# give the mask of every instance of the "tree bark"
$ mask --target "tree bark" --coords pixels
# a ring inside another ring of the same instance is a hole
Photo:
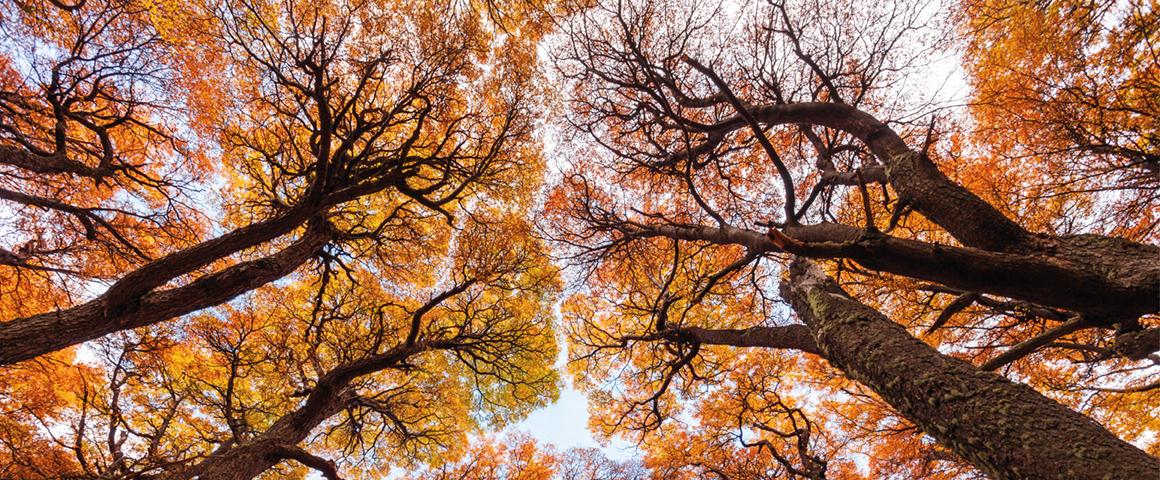
[[[297,410],[280,418],[257,438],[239,445],[230,445],[214,452],[197,467],[195,477],[207,480],[250,480],[282,461],[295,458],[287,454],[309,435],[312,430],[328,418],[340,412],[346,404],[344,397],[347,392],[343,384],[337,388],[328,388],[317,395],[311,394],[311,400]]]
[[[966,362],[942,355],[875,310],[852,298],[810,261],[798,258],[791,266],[788,280],[782,282],[782,294],[810,329],[825,358],[851,378],[863,383],[924,431],[993,478],[1006,479],[1133,479],[1156,478],[1160,473],[1160,461],[1119,438],[1095,422],[1042,395],[1028,387],[978,369]]]
[[[162,286],[181,275],[189,273],[235,253],[290,233],[305,223],[318,210],[297,205],[279,216],[238,228],[222,236],[205,241],[150,262],[125,275],[110,287],[101,297],[105,311],[116,314],[137,298],[155,288]]]
[[[913,150],[890,128],[868,113],[846,104],[817,102],[792,103],[751,107],[751,114],[760,122],[768,125],[789,124],[811,124],[844,131],[858,138],[870,148],[886,167],[888,180],[902,198],[965,245],[990,250],[1002,251],[1026,241],[1030,233],[1004,215],[992,206],[963,187],[951,181],[926,158]],[[745,125],[742,116],[734,116],[713,125],[711,129],[739,129]]]
[[[1089,266],[1079,267],[1051,256],[995,252],[974,248],[943,245],[893,237],[882,234],[867,235],[865,230],[835,223],[787,226],[783,239],[760,232],[732,227],[725,228],[690,225],[636,225],[625,229],[625,234],[642,237],[657,236],[685,240],[742,245],[752,252],[786,252],[813,258],[849,258],[870,269],[934,282],[964,291],[994,294],[1088,314],[1097,325],[1111,325],[1109,319],[1131,318],[1160,310],[1160,285],[1144,280],[1125,282],[1110,282],[1107,276]],[[1139,270],[1160,276],[1160,266],[1148,266]],[[1156,249],[1156,255],[1140,255],[1134,262],[1160,257],[1160,249]]]
[[[707,345],[717,345],[739,347],[756,347],[799,350],[803,352],[821,355],[821,351],[817,346],[806,325],[787,325],[785,326],[764,327],[760,326],[743,329],[709,329],[694,327],[668,330],[663,332],[678,341],[695,342]]]
[[[64,348],[114,332],[160,322],[225,302],[241,294],[289,274],[316,253],[331,237],[330,226],[322,219],[328,207],[392,187],[403,177],[397,173],[388,173],[379,178],[340,189],[321,198],[318,202],[299,204],[272,218],[241,227],[219,237],[202,242],[152,261],[125,275],[99,297],[89,302],[66,309],[0,322],[0,365],[13,363]],[[180,277],[241,251],[289,234],[305,224],[308,228],[301,238],[283,250],[265,258],[241,263],[202,277],[186,286],[160,291],[154,290]]]
[[[0,164],[13,166],[33,173],[54,175],[59,174],[70,174],[99,179],[112,173],[115,169],[111,166],[103,165],[99,167],[91,167],[81,162],[69,159],[64,152],[59,152],[49,155],[41,155],[20,147],[5,145],[0,145]]]
[[[858,138],[870,148],[885,166],[888,182],[913,209],[944,229],[964,246],[986,251],[1032,257],[1036,261],[1067,272],[1066,278],[1042,277],[1038,282],[1072,292],[1122,292],[1128,290],[1144,292],[1147,301],[1137,305],[1144,308],[1100,311],[1077,309],[1085,313],[1108,316],[1107,323],[1133,320],[1143,314],[1158,312],[1160,299],[1160,247],[1119,238],[1097,235],[1056,236],[1029,232],[970,191],[946,177],[928,157],[910,148],[892,129],[869,114],[847,104],[807,102],[749,107],[747,115],[766,125],[809,124],[842,130]],[[703,128],[709,136],[746,127],[745,115],[737,115]],[[1121,301],[1109,298],[1103,303],[1113,306]],[[1039,303],[1034,298],[1014,297]]]
[[[238,445],[228,445],[217,450],[195,468],[194,475],[198,478],[209,480],[250,480],[283,460],[301,461],[303,452],[295,446],[304,440],[312,430],[347,406],[355,397],[355,393],[350,387],[351,382],[358,377],[401,365],[410,357],[427,351],[454,348],[460,345],[454,340],[431,341],[402,344],[377,355],[346,363],[331,370],[320,378],[299,408],[281,417],[265,431],[255,438]]]
[[[153,324],[225,302],[241,294],[289,274],[315,255],[332,236],[327,227],[310,227],[300,239],[278,252],[263,258],[240,263],[200,278],[184,286],[144,294],[131,306],[110,312],[103,297],[69,309],[41,314],[0,323],[0,365],[10,364],[48,353],[114,332]]]

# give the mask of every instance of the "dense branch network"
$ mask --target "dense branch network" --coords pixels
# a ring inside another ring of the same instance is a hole
[[[852,339],[864,347],[846,361],[827,350],[827,334],[807,319],[825,307],[782,292],[804,325],[788,323],[770,292],[785,260],[805,257],[836,261],[834,272],[893,311],[907,312],[911,296],[900,292],[920,284],[928,293],[924,312],[938,294],[948,302],[924,329],[929,338],[946,338],[949,325],[966,332],[950,338],[1001,338],[982,347],[981,370],[996,370],[1033,355],[1068,349],[1082,353],[1075,364],[1138,365],[1124,368],[1136,392],[1150,390],[1147,372],[1160,346],[1155,318],[1160,311],[1160,250],[1153,244],[1111,235],[1058,233],[1027,227],[939,167],[938,161],[958,160],[958,152],[938,149],[935,126],[885,120],[923,110],[924,106],[886,104],[884,86],[915,65],[916,50],[906,46],[927,27],[921,15],[893,6],[853,13],[836,4],[816,15],[788,2],[769,2],[762,14],[742,18],[744,34],[720,34],[724,15],[706,4],[681,4],[681,14],[666,15],[666,1],[602,6],[576,20],[557,56],[559,72],[577,86],[571,124],[586,133],[607,157],[579,161],[557,187],[552,219],[555,238],[569,249],[570,259],[586,269],[589,290],[569,309],[574,368],[622,386],[610,390],[595,380],[584,387],[608,397],[607,432],[665,432],[662,421],[682,410],[681,403],[732,382],[722,378],[736,362],[751,355],[713,347],[752,347],[813,353],[872,390],[900,414],[983,471],[1001,478],[1021,476],[1018,458],[986,459],[963,428],[931,426],[924,412],[909,411],[872,379],[871,373],[853,370],[870,364],[916,375],[918,356],[876,360],[866,357],[875,338]],[[1114,442],[1131,460],[1141,473],[1157,468],[1154,460],[1125,443]],[[798,476],[813,478],[783,456],[771,462]],[[1042,419],[1068,410],[1044,398]],[[941,413],[950,416],[997,415],[981,402],[973,413]],[[1085,450],[1081,445],[1043,445],[1044,450]],[[1073,417],[1075,428],[1091,428],[1090,419]],[[702,415],[713,416],[707,402],[696,402]],[[790,275],[788,289],[800,288],[803,280]],[[938,393],[914,394],[941,403]],[[666,192],[655,202],[644,192]],[[1098,426],[1090,435],[1109,439]]]
[[[184,5],[123,0],[20,0],[0,7],[0,381],[0,478],[253,478],[261,476],[382,477],[401,467],[424,479],[726,479],[887,477],[1146,478],[1160,471],[1153,432],[1160,346],[1160,249],[1156,245],[1155,10],[1136,0],[1109,5],[1031,4],[994,0],[872,2],[771,0],[744,6],[694,0],[566,2],[222,1]],[[593,434],[637,440],[641,462],[612,462],[595,450],[556,451],[527,438],[497,439],[477,434],[506,427],[557,397],[557,328],[563,329],[573,383],[589,395]],[[951,108],[920,86],[940,53],[959,48],[971,85],[969,106]]]

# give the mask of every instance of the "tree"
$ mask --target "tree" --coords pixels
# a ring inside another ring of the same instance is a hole
[[[409,250],[403,245],[423,242],[423,229],[413,227],[434,215],[451,219],[464,201],[486,194],[509,200],[535,180],[538,162],[530,137],[530,60],[524,52],[484,48],[492,37],[468,11],[445,18],[428,7],[364,4],[211,4],[205,10],[176,15],[214,43],[197,47],[227,59],[224,65],[185,65],[219,84],[214,91],[192,91],[198,95],[222,95],[229,101],[203,102],[218,110],[190,112],[202,120],[211,118],[224,172],[230,177],[219,235],[209,240],[183,234],[185,248],[164,248],[166,238],[146,234],[139,239],[162,249],[134,261],[123,256],[93,260],[115,267],[109,287],[95,299],[70,305],[83,291],[78,287],[43,311],[16,318],[24,308],[14,310],[0,326],[0,363],[14,363],[121,330],[153,324],[223,303],[240,294],[287,275],[314,258],[343,256],[345,247],[368,257]],[[75,75],[96,84],[81,94],[114,104],[107,110],[138,114],[140,101],[102,94],[100,88],[134,91],[145,88],[114,84],[151,76],[150,49],[159,32],[147,10],[122,24],[108,25],[131,2],[90,2],[74,9],[19,10],[17,19],[32,22],[38,12],[57,12],[63,24],[94,18],[100,28],[84,28],[61,42],[115,44],[134,51],[121,56],[83,51],[74,55],[100,63]],[[41,161],[40,148],[14,129],[5,138],[7,179],[58,172]],[[31,238],[4,266],[18,275],[29,270],[69,276],[73,274],[32,260],[42,235],[35,225],[20,231]],[[78,223],[88,232],[115,220],[104,206],[77,213],[62,206],[55,211],[84,216]],[[46,293],[33,284],[16,286],[19,299],[60,296],[55,285],[45,285]],[[65,135],[54,155],[69,157],[69,122],[86,123],[81,113],[56,122]],[[108,140],[97,158],[127,156],[134,143]],[[142,146],[149,155],[139,161],[164,169],[166,154]],[[147,39],[135,44],[118,44],[125,32],[146,32]],[[396,23],[421,26],[423,37],[403,36]],[[53,73],[77,62],[68,56],[46,67]],[[135,127],[144,122],[120,118],[109,120],[115,127]],[[51,100],[60,97],[51,81],[42,95]],[[502,62],[502,66],[486,71],[476,63]],[[35,118],[14,110],[11,122]],[[154,14],[161,18],[171,13],[162,4]],[[79,147],[74,163],[88,162]],[[111,166],[113,172],[132,172],[132,168]],[[160,128],[143,125],[146,135]],[[5,98],[24,97],[19,89]]]
[[[46,215],[15,226],[17,246],[0,266],[5,292],[0,309],[0,402],[5,412],[0,477],[251,478],[264,474],[302,476],[295,462],[333,477],[349,471],[362,475],[459,456],[468,433],[509,423],[556,396],[555,339],[546,316],[558,280],[525,220],[544,165],[531,132],[538,97],[530,49],[510,47],[535,43],[543,17],[517,6],[384,2],[210,2],[190,5],[91,0],[75,4],[27,2],[3,7],[5,35],[47,58],[26,64],[19,51],[6,51],[1,180],[22,195],[55,195]],[[136,225],[120,204],[147,212],[168,201],[181,214]],[[57,71],[68,72],[69,85],[52,83]],[[6,209],[27,197],[8,195]]]
[[[177,342],[173,330],[157,327],[101,339],[98,363],[79,372],[82,380],[56,387],[74,398],[51,413],[30,412],[42,424],[59,429],[50,445],[69,461],[60,469],[27,476],[206,478],[253,478],[283,462],[296,462],[336,479],[343,470],[372,474],[462,454],[467,434],[482,426],[499,427],[554,398],[557,377],[552,367],[556,342],[546,318],[556,274],[534,243],[512,243],[528,225],[495,223],[471,228],[461,236],[442,285],[395,283],[383,286],[365,272],[335,277],[322,293],[309,280],[284,289],[263,288],[242,305],[192,319],[184,325],[189,337]],[[43,455],[13,448],[12,455]],[[414,265],[420,280],[425,271]]]
[[[977,143],[999,159],[1025,164],[1022,169],[1052,171],[1051,182],[1036,182],[1037,175],[1027,175],[1026,195],[1043,202],[1081,190],[1109,192],[1092,205],[1075,204],[1074,208],[1092,211],[1100,229],[1133,239],[1154,238],[1157,180],[1160,176],[1160,158],[1156,151],[1157,83],[1154,54],[1150,53],[1156,41],[1154,6],[1135,0],[1119,6],[1094,2],[1055,2],[1039,5],[1004,2],[963,2],[959,22],[965,33],[965,62],[974,88],[973,115],[980,120]]]
[[[828,377],[826,390],[853,400],[877,397],[905,419],[892,435],[869,435],[871,452],[899,452],[898,440],[919,442],[915,427],[988,475],[1003,478],[1070,478],[1154,475],[1158,461],[1058,402],[1083,403],[1076,391],[1116,392],[1122,404],[1099,400],[1090,413],[1127,435],[1140,431],[1119,424],[1155,422],[1140,411],[1154,387],[1145,370],[1160,344],[1154,318],[1160,306],[1159,250],[1137,232],[1130,239],[1097,230],[1077,234],[1057,220],[1079,212],[1024,203],[1016,220],[982,197],[955,170],[1017,168],[976,154],[955,116],[929,122],[929,103],[900,90],[929,54],[940,27],[925,4],[769,3],[753,14],[697,2],[641,2],[596,7],[574,21],[556,52],[559,74],[571,87],[569,124],[592,139],[550,199],[547,220],[575,263],[586,267],[586,288],[566,305],[574,373],[602,408],[595,422],[607,432],[664,432],[662,420],[681,415],[683,403],[709,402],[745,382],[728,374],[753,355],[724,347],[756,347],[804,352],[824,358],[828,366],[782,352],[770,365],[779,377],[789,377],[780,392],[816,385],[789,373],[803,362],[825,379],[835,367],[843,378]],[[874,411],[806,397],[757,415],[738,414],[734,440],[761,452],[768,467],[805,479],[838,474],[825,468],[835,449],[818,437],[854,439],[859,435],[792,412],[809,410],[839,417]],[[1052,393],[1056,401],[991,373],[1031,354],[1061,360],[1061,365],[1025,365],[1014,372]],[[880,309],[899,319],[918,318],[938,350],[979,361],[979,369],[931,348],[882,315]],[[801,324],[788,323],[774,293],[778,285]],[[899,459],[919,469],[950,456],[927,448],[928,460]],[[1099,194],[1071,189],[1067,202],[1095,202]],[[762,387],[727,401],[730,409],[742,408]],[[828,276],[803,258],[831,260]],[[851,379],[869,388],[843,393]],[[1033,218],[1034,231],[1017,220]]]
[[[403,473],[413,479],[873,478],[1147,478],[1160,472],[1156,373],[1160,358],[1160,252],[1156,244],[1156,12],[1146,1],[1086,2],[769,0],[752,4],[691,0],[613,2],[264,0],[176,2],[125,0],[17,0],[0,6],[0,414],[0,478],[376,478]],[[591,402],[591,427],[599,437],[635,440],[643,457],[616,462],[595,449],[560,450],[523,435],[497,433],[558,396],[560,339],[567,339],[568,369]],[[957,108],[929,85],[945,55],[961,55],[970,103]]]
[[[2,26],[6,47],[0,66],[0,140],[0,199],[4,206],[4,244],[0,246],[0,266],[4,272],[3,319],[42,313],[71,303],[87,282],[113,280],[120,272],[165,254],[165,245],[186,246],[205,231],[185,187],[210,173],[212,164],[180,130],[179,94],[161,87],[172,72],[166,66],[171,50],[148,21],[149,11],[129,2],[94,2],[83,8],[63,9],[44,2],[13,2],[4,6]],[[5,338],[6,346],[18,340]]]
[[[605,456],[599,449],[574,447],[564,452],[561,456],[556,473],[557,478],[561,480],[643,480],[649,477],[648,472],[643,465],[634,460],[617,461]]]

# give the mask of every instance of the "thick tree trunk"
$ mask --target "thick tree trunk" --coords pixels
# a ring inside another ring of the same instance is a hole
[[[195,478],[210,480],[248,480],[254,478],[284,460],[297,459],[290,454],[298,449],[293,447],[303,441],[312,430],[328,418],[340,412],[345,405],[350,393],[343,384],[311,396],[312,401],[295,411],[282,417],[256,439],[240,445],[232,445],[215,452],[199,465]]]
[[[869,387],[906,418],[984,472],[998,479],[1143,479],[1160,477],[1160,461],[1122,440],[1092,420],[1053,401],[1026,386],[980,370],[966,362],[945,356],[910,335],[905,329],[847,295],[813,263],[799,258],[791,265],[789,279],[782,284],[782,294],[810,329],[824,357],[850,377]]]
[[[972,193],[948,179],[928,158],[908,149],[885,160],[890,183],[903,199],[911,203],[915,209],[949,232],[965,246],[990,251],[1025,256],[1037,262],[1066,272],[1078,280],[1057,282],[1063,290],[1109,292],[1135,291],[1152,300],[1149,309],[1140,311],[1108,312],[1079,309],[1083,313],[1106,316],[1102,320],[1108,323],[1134,320],[1141,315],[1155,312],[1160,299],[1160,247],[1119,238],[1097,235],[1056,236],[1027,232],[990,206]],[[1122,300],[1109,298],[1104,305],[1121,305]]]
[[[1160,265],[1143,265],[1149,258],[1160,258],[1160,248],[1138,244],[1140,255],[1123,260],[1142,276],[1123,282],[1110,282],[1106,274],[1090,265],[1080,267],[1052,256],[996,252],[973,248],[942,245],[881,235],[867,235],[863,229],[832,223],[787,226],[781,239],[764,233],[732,227],[658,225],[626,229],[626,234],[640,236],[662,236],[676,239],[742,245],[752,252],[786,252],[813,258],[849,258],[870,269],[934,282],[964,291],[987,293],[1020,299],[1042,305],[1091,314],[1094,320],[1131,318],[1160,309]],[[1146,280],[1157,277],[1156,284]]]
[[[127,274],[111,286],[101,297],[106,311],[114,314],[119,312],[135,299],[155,288],[162,286],[181,275],[189,273],[242,250],[255,246],[287,234],[304,224],[315,211],[304,206],[298,206],[277,217],[241,227],[216,238],[204,241],[188,248],[175,252],[153,261]]]
[[[1079,248],[1053,248],[1051,254],[1036,251],[1014,252],[997,252],[977,248],[948,246],[878,235],[866,235],[864,230],[843,225],[827,224],[787,227],[786,233],[793,238],[815,244],[786,250],[809,257],[851,258],[867,268],[935,282],[965,291],[990,293],[1087,314],[1095,324],[1109,324],[1160,310],[1160,261],[1160,248],[1109,237],[1085,236],[1057,240],[1059,244],[1086,245]],[[1102,249],[1099,244],[1115,244],[1123,248]]]
[[[1106,308],[1101,311],[1074,309],[1080,312],[1103,317],[1106,323],[1130,321],[1143,314],[1157,313],[1160,300],[1160,248],[1119,238],[1096,235],[1056,236],[1029,232],[964,187],[950,180],[927,157],[912,149],[890,128],[869,114],[849,105],[834,103],[797,103],[751,107],[748,114],[764,125],[811,124],[845,131],[858,138],[874,152],[886,168],[888,182],[914,209],[944,229],[964,246],[984,251],[1018,255],[1066,273],[1066,277],[1046,276],[1035,282],[1070,292],[1087,292],[1114,297],[1125,292],[1143,292],[1145,301],[1128,304],[1128,308]],[[745,127],[746,122],[741,114],[704,128],[707,134],[716,134]],[[1125,300],[1109,298],[1102,303],[1111,306],[1124,304]],[[1040,303],[1037,299],[1014,295],[1013,297]]]
[[[0,322],[0,365],[10,364],[64,348],[114,332],[160,322],[225,302],[245,292],[287,275],[315,254],[331,238],[330,226],[321,219],[328,207],[391,187],[403,177],[398,174],[386,174],[379,179],[343,189],[312,203],[295,206],[276,217],[249,225],[150,262],[127,274],[115,283],[101,296],[89,302],[66,309]],[[176,279],[236,253],[291,233],[304,224],[308,225],[303,237],[279,252],[264,258],[241,263],[200,278],[185,286],[161,291],[154,290]]]
[[[135,304],[109,312],[103,297],[69,309],[37,315],[0,323],[0,366],[32,358],[114,332],[153,324],[225,302],[243,293],[289,274],[313,256],[331,237],[327,228],[310,228],[299,240],[280,251],[264,258],[240,263],[200,278],[184,286],[143,294]]]

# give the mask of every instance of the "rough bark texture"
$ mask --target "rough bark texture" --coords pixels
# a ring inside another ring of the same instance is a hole
[[[679,340],[692,341],[707,345],[719,345],[739,347],[755,347],[785,349],[791,349],[820,355],[821,354],[808,328],[804,325],[789,325],[770,327],[752,327],[744,329],[721,329],[687,328],[671,331]]]
[[[1134,319],[1141,315],[1156,312],[1160,301],[1160,248],[1120,238],[1097,235],[1054,236],[1027,232],[992,207],[981,209],[978,204],[985,202],[941,173],[932,162],[917,152],[909,151],[894,155],[886,161],[889,180],[901,197],[912,204],[915,210],[925,215],[950,233],[965,246],[996,252],[1020,255],[1060,270],[1075,279],[1058,283],[1064,290],[1115,293],[1136,290],[1140,302],[1135,304],[1148,307],[1138,311],[1090,308],[1078,310],[1087,313],[1107,316],[1108,323]],[[1124,300],[1109,297],[1103,304],[1110,306],[1120,305]]]
[[[834,103],[807,103],[752,106],[747,114],[764,125],[811,124],[845,131],[858,138],[872,150],[885,166],[888,182],[912,208],[944,229],[964,246],[984,251],[1024,256],[1051,269],[1067,273],[1064,277],[1035,275],[1040,289],[1060,288],[1063,297],[1085,292],[1090,296],[1106,296],[1102,308],[1095,304],[1068,306],[1017,295],[1011,296],[1047,305],[1055,305],[1093,315],[1107,317],[1106,322],[1112,323],[1136,319],[1139,315],[1160,312],[1160,248],[1119,238],[1096,235],[1054,236],[1029,232],[970,191],[946,177],[929,158],[912,149],[890,128],[869,114],[849,105]],[[743,128],[747,122],[740,114],[705,128],[707,132],[716,133]],[[1128,291],[1131,298],[1122,297]]]
[[[264,258],[240,263],[200,278],[184,286],[146,293],[134,303],[110,312],[104,297],[64,310],[27,317],[0,324],[0,366],[32,358],[117,331],[153,324],[228,301],[240,294],[289,274],[313,256],[330,239],[330,233],[324,228],[310,228],[299,240],[280,251]]]
[[[792,264],[789,278],[782,286],[782,293],[812,332],[823,355],[849,377],[865,384],[917,426],[987,474],[999,479],[1145,479],[1160,476],[1160,461],[1122,440],[1092,420],[1053,401],[1026,386],[980,370],[966,362],[945,356],[910,335],[905,329],[847,295],[814,264],[800,258]]]
[[[176,277],[196,270],[222,258],[289,233],[302,225],[313,212],[306,207],[297,207],[280,216],[239,228],[219,237],[208,240],[153,261],[127,274],[111,286],[102,297],[105,310],[115,313],[123,309],[137,297],[157,287],[164,285]]]
[[[988,251],[976,248],[942,245],[893,237],[881,234],[867,235],[865,230],[835,223],[824,223],[813,225],[796,225],[785,228],[785,242],[764,233],[732,227],[680,226],[661,225],[628,232],[640,236],[654,235],[677,239],[742,245],[754,252],[787,252],[814,258],[850,258],[867,268],[934,282],[964,291],[987,293],[1025,300],[1041,305],[1087,313],[1095,319],[1122,319],[1160,310],[1160,262],[1155,266],[1139,265],[1149,258],[1160,258],[1160,248],[1137,244],[1143,253],[1120,264],[1141,274],[1128,282],[1109,281],[1109,276],[1089,264],[1080,266],[1053,256]],[[1157,277],[1155,283],[1146,279]],[[1155,249],[1155,255],[1146,254]]]

